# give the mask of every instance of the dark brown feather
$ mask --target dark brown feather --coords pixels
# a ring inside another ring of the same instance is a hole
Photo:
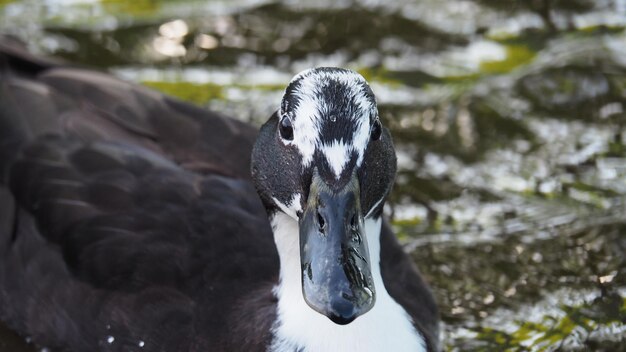
[[[249,180],[249,158],[256,131],[245,124],[180,102],[160,94],[97,72],[63,66],[44,60],[37,61],[15,45],[0,44],[0,55],[8,65],[0,73],[0,168],[3,180],[0,189],[0,318],[42,346],[75,351],[205,351],[236,350],[224,318],[241,302],[255,302],[267,311],[266,321],[273,321],[274,302],[269,288],[277,279],[278,261],[266,214]],[[264,294],[251,293],[262,286]]]

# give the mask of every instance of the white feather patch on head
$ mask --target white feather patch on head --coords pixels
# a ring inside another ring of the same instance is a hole
[[[299,80],[299,87],[291,93],[297,98],[298,102],[295,106],[290,106],[284,100],[279,111],[280,116],[286,116],[291,119],[293,128],[293,140],[284,142],[296,147],[302,158],[303,168],[310,165],[316,150],[320,150],[327,160],[336,177],[339,178],[344,167],[353,153],[357,155],[356,167],[361,165],[369,138],[372,117],[377,115],[377,107],[371,96],[367,96],[363,91],[363,86],[368,84],[361,75],[355,72],[346,70],[328,71],[320,71],[313,68],[300,73],[293,78],[292,83]],[[355,103],[352,109],[354,116],[340,117],[341,118],[349,118],[354,125],[354,134],[351,142],[347,143],[343,140],[324,143],[321,137],[321,124],[324,119],[330,119],[333,123],[337,117],[333,113],[330,102],[326,101],[321,93],[327,82],[332,80],[342,85],[347,96]]]
[[[275,197],[272,197],[272,199],[277,206],[286,214],[296,220],[298,212],[302,211],[301,204],[301,195],[298,193],[294,193],[291,198],[289,202],[286,204],[283,203]]]
[[[341,142],[332,141],[330,145],[322,145],[321,148],[322,152],[326,157],[329,164],[331,168],[337,177],[340,175],[344,165],[348,162],[349,154],[352,148]]]

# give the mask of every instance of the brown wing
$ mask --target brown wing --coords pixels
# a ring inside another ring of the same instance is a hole
[[[262,282],[272,282],[278,270],[277,257],[266,215],[248,178],[249,156],[255,133],[253,127],[97,72],[68,67],[45,59],[34,59],[14,43],[0,40],[0,185],[0,317],[19,332],[32,337],[38,344],[77,351],[158,350],[219,350],[222,318],[241,296]]]

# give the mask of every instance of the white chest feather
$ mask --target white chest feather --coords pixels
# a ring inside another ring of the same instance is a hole
[[[365,228],[369,246],[373,277],[377,295],[375,305],[371,310],[348,325],[338,325],[309,307],[304,300],[302,293],[300,268],[298,223],[292,218],[279,212],[272,220],[274,235],[281,262],[280,283],[275,288],[275,293],[278,298],[277,322],[274,327],[274,338],[270,348],[270,352],[291,352],[295,351],[310,352],[357,351],[361,352],[404,351],[426,351],[426,344],[420,333],[413,327],[410,317],[402,307],[392,299],[384,287],[380,269],[380,233],[381,223],[380,219],[365,219]]]

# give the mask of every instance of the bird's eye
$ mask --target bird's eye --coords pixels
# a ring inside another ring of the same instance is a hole
[[[377,118],[374,122],[371,127],[370,136],[371,140],[376,141],[380,139],[382,132],[382,126],[380,120]]]
[[[291,121],[288,117],[283,117],[280,122],[279,127],[279,131],[282,138],[286,140],[293,140],[293,127]]]

